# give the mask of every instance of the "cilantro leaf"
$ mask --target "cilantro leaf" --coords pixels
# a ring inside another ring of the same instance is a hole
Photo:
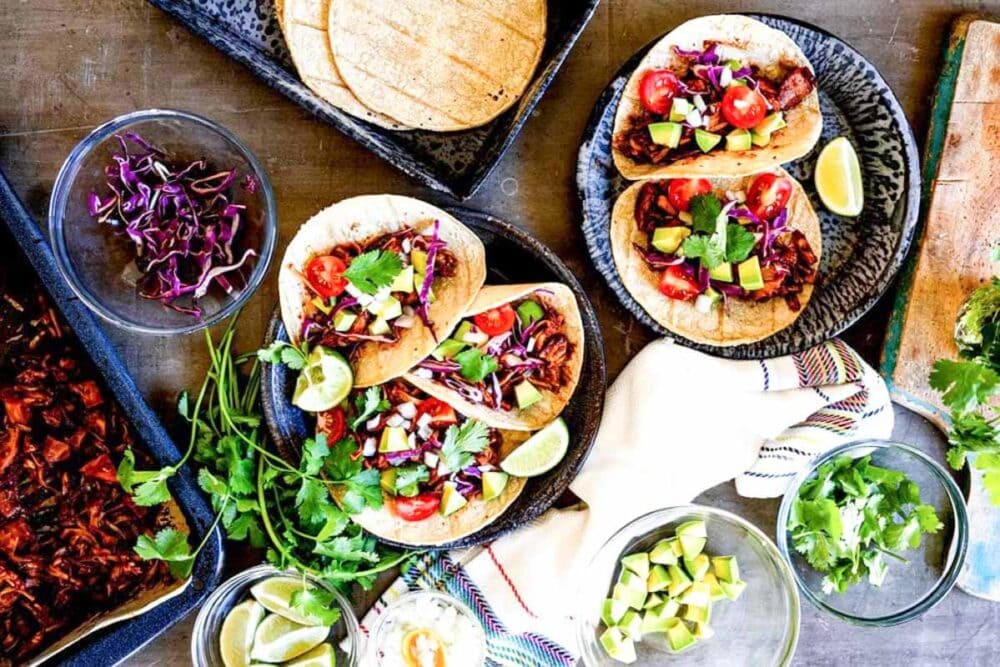
[[[361,254],[353,259],[343,275],[356,288],[365,294],[374,295],[379,289],[389,286],[402,271],[402,261],[397,253],[378,250],[373,250]]]
[[[293,370],[301,370],[306,366],[309,354],[308,346],[304,341],[300,346],[296,346],[284,341],[274,341],[270,346],[261,349],[257,351],[257,356],[259,360],[273,364],[282,364]]]
[[[484,450],[489,445],[490,430],[484,423],[473,419],[469,419],[459,426],[450,426],[446,432],[445,439],[440,451],[440,462],[446,472],[456,472],[472,464],[474,460],[474,455]]]
[[[756,237],[742,225],[730,223],[727,227],[726,238],[726,242],[725,261],[737,263],[746,260],[752,251],[756,243]]]
[[[178,579],[183,579],[189,576],[193,565],[194,559],[187,541],[187,536],[172,527],[160,530],[152,539],[147,535],[140,535],[134,548],[135,553],[145,560],[162,560],[167,562],[171,574]]]
[[[319,433],[313,438],[307,438],[303,446],[302,455],[300,465],[300,469],[307,475],[313,476],[317,475],[324,465],[326,458],[330,452],[326,435]]]
[[[498,367],[498,363],[496,359],[490,355],[482,353],[479,349],[472,347],[454,356],[453,360],[460,365],[460,372],[463,378],[471,382],[476,383],[483,381],[487,376],[496,371]]]
[[[214,496],[223,497],[228,495],[228,486],[224,481],[215,475],[207,468],[203,468],[199,470],[197,479],[200,487],[207,493]]]
[[[364,548],[364,540],[358,535],[357,537],[338,537],[317,545],[313,552],[341,561],[361,561],[374,562],[378,560],[370,551]]]
[[[363,394],[359,395],[355,398],[355,407],[358,414],[356,418],[351,422],[351,429],[355,430],[362,424],[378,413],[384,412],[390,408],[389,402],[383,398],[381,387],[375,386],[368,388]]]
[[[942,400],[955,413],[966,413],[987,402],[991,396],[995,395],[1000,387],[1000,375],[993,369],[974,361],[957,361],[942,359],[935,362],[929,379],[931,387],[942,393]]]
[[[140,471],[135,469],[135,459],[134,452],[129,447],[125,452],[117,470],[117,478],[124,490],[131,495],[134,503],[139,506],[154,506],[168,501],[171,497],[167,483],[168,479],[176,472],[176,468],[168,466],[159,470],[147,471]]]
[[[290,599],[291,607],[316,624],[322,626],[333,626],[341,617],[340,609],[336,607],[336,600],[331,592],[317,586],[305,586],[300,590],[294,591]]]
[[[357,473],[343,483],[347,490],[342,499],[344,507],[349,513],[357,513],[363,510],[366,506],[378,509],[383,505],[383,498],[380,483],[380,475],[377,469],[372,468]]]
[[[329,490],[323,482],[312,478],[303,478],[295,499],[295,503],[299,517],[306,526],[319,526],[325,523],[325,516],[324,507],[332,504]]]
[[[725,250],[716,235],[709,236],[705,235],[691,235],[684,239],[682,246],[684,256],[691,258],[700,258],[701,265],[710,270],[715,268],[725,261]]]
[[[692,231],[711,234],[716,231],[718,217],[722,211],[722,203],[718,196],[712,193],[691,196],[689,208],[692,218]]]
[[[407,466],[400,466],[395,468],[396,474],[394,485],[397,495],[408,497],[416,496],[419,490],[418,486],[420,482],[427,481],[430,476],[429,470],[425,465],[419,464]]]

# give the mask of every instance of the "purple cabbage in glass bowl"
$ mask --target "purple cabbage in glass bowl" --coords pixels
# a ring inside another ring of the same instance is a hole
[[[215,324],[236,311],[262,282],[276,245],[277,222],[276,207],[270,183],[259,161],[230,131],[207,119],[186,112],[154,109],[125,114],[95,129],[73,149],[57,176],[49,208],[49,229],[58,267],[74,292],[89,308],[109,322],[135,332],[158,334],[190,333]]]

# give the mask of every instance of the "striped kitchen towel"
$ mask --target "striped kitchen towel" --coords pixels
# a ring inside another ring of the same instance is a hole
[[[550,511],[528,525],[482,549],[426,555],[397,581],[362,621],[368,628],[389,600],[412,588],[437,588],[465,601],[479,616],[487,633],[490,664],[524,667],[561,667],[574,663],[580,652],[575,644],[574,619],[579,612],[591,617],[599,611],[575,609],[577,585],[596,550],[621,526],[639,516],[662,507],[687,503],[709,488],[735,478],[738,493],[752,498],[781,496],[793,477],[816,456],[845,441],[890,436],[894,417],[884,382],[847,344],[835,339],[799,354],[769,360],[727,361],[661,339],[645,347],[629,364],[608,391],[603,420],[592,453],[570,488],[583,502],[579,507]]]

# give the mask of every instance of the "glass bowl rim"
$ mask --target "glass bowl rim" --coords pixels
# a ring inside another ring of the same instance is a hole
[[[266,171],[253,152],[229,129],[205,117],[186,111],[162,108],[151,108],[122,114],[96,127],[75,145],[60,168],[54,183],[48,209],[48,231],[59,271],[75,295],[94,313],[114,325],[133,332],[158,335],[180,335],[193,333],[212,326],[225,319],[242,307],[257,290],[265,278],[277,244],[277,208],[272,186]],[[106,307],[96,295],[78,276],[72,266],[65,240],[64,216],[68,202],[69,192],[76,179],[83,159],[117,132],[135,123],[170,120],[195,124],[219,135],[245,159],[256,177],[264,199],[263,239],[258,260],[242,292],[211,316],[181,326],[154,326],[124,316]]]
[[[783,588],[791,604],[787,618],[787,624],[790,631],[790,636],[784,647],[783,655],[778,664],[784,666],[790,665],[796,651],[801,629],[801,606],[798,588],[793,575],[793,569],[785,559],[776,545],[760,528],[737,514],[719,508],[693,503],[662,507],[643,514],[631,520],[619,528],[607,539],[601,545],[587,562],[584,571],[588,571],[608,547],[628,530],[640,522],[652,520],[666,514],[677,514],[678,518],[660,521],[658,527],[681,520],[686,515],[702,513],[736,526],[757,540],[769,557],[770,562],[774,565],[784,583]],[[575,621],[577,641],[581,656],[581,664],[587,665],[585,646],[592,641],[592,625],[582,613]]]
[[[293,570],[282,570],[266,562],[238,572],[221,583],[206,599],[197,614],[191,636],[190,654],[193,666],[206,664],[204,660],[210,642],[217,641],[216,637],[209,636],[210,624],[209,616],[215,612],[226,595],[242,587],[249,591],[249,586],[257,577],[289,577],[297,579],[305,578],[311,584],[319,586],[332,593],[341,609],[341,618],[347,630],[347,636],[351,642],[352,650],[348,655],[348,665],[360,665],[365,649],[363,635],[350,600],[332,585],[316,577]]]
[[[782,498],[776,524],[776,541],[778,548],[791,570],[796,584],[803,595],[817,608],[847,622],[860,626],[887,627],[902,624],[918,618],[941,602],[954,586],[965,562],[969,539],[968,517],[964,497],[956,482],[944,467],[924,452],[912,446],[894,440],[874,438],[854,441],[840,445],[819,456],[793,478]],[[957,546],[951,565],[939,580],[938,584],[912,604],[899,611],[881,616],[869,617],[857,616],[835,608],[825,602],[805,584],[796,567],[792,563],[792,555],[789,549],[787,525],[792,504],[802,486],[816,471],[821,465],[842,454],[861,449],[899,450],[916,459],[933,473],[944,488],[952,506],[955,528],[952,544]]]

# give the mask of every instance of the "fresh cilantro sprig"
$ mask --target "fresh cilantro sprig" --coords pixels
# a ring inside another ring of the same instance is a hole
[[[318,625],[329,627],[338,622],[341,616],[341,611],[337,606],[337,602],[332,592],[316,586],[303,585],[302,589],[293,592],[290,601],[291,607]]]
[[[355,399],[355,405],[357,416],[351,423],[351,429],[356,430],[362,424],[372,418],[376,414],[387,411],[390,407],[389,402],[383,398],[382,388],[376,386],[368,388],[363,394],[359,394]]]
[[[474,419],[468,419],[459,426],[450,426],[445,433],[445,439],[440,450],[440,464],[444,473],[454,473],[471,465],[474,461],[474,455],[483,451],[489,444],[489,429],[484,423]]]
[[[722,201],[713,193],[702,194],[691,197],[690,210],[692,218],[692,234],[683,240],[682,250],[685,257],[698,259],[704,268],[711,270],[725,262],[736,263],[746,260],[750,255],[757,241],[756,237],[743,226],[735,223],[727,223],[723,225],[720,219],[723,209]],[[725,228],[725,238],[723,238],[720,226]]]
[[[462,377],[471,382],[476,383],[483,381],[487,376],[496,371],[499,365],[496,359],[489,354],[485,354],[475,347],[472,347],[454,356],[452,359],[460,365],[460,373]]]
[[[805,557],[810,566],[824,574],[823,586],[825,593],[842,592],[865,579],[875,586],[881,586],[889,572],[885,556],[908,563],[899,552],[919,547],[922,535],[936,533],[943,527],[933,506],[921,503],[919,486],[901,472],[873,465],[870,456],[854,459],[848,456],[841,456],[819,467],[816,476],[803,485],[791,509],[788,527],[794,549]]]
[[[696,233],[711,234],[716,231],[717,220],[723,209],[722,200],[712,192],[691,197],[689,207],[692,218],[692,231]]]
[[[373,295],[380,289],[389,286],[402,271],[402,261],[397,253],[379,250],[373,250],[360,254],[352,260],[343,275],[356,288],[366,294]]]
[[[257,351],[257,356],[260,361],[275,364],[282,364],[293,370],[302,370],[307,364],[310,351],[307,341],[302,342],[297,346],[285,341],[276,340],[270,345]]]

